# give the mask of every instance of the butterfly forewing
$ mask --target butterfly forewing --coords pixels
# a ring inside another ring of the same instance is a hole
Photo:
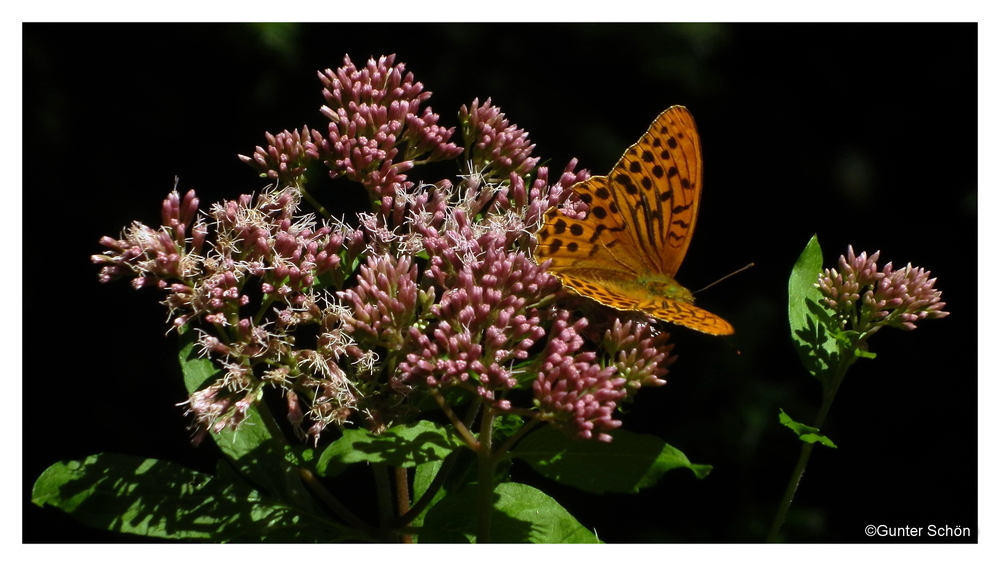
[[[536,257],[541,261],[545,259],[551,260],[550,270],[557,273],[575,274],[586,279],[595,277],[592,272],[598,271],[611,273],[601,274],[600,278],[615,277],[614,273],[619,273],[618,277],[634,279],[642,274],[645,269],[632,250],[636,245],[634,237],[625,224],[616,202],[612,200],[607,176],[595,176],[574,186],[573,190],[588,206],[587,216],[581,220],[570,218],[554,206],[545,213],[542,226],[537,235]]]
[[[675,275],[687,251],[697,216],[701,190],[702,170],[700,142],[691,113],[683,106],[673,106],[660,114],[640,140],[627,150],[609,177],[620,208],[625,210],[624,221],[630,231],[637,234],[643,252],[663,274]]]

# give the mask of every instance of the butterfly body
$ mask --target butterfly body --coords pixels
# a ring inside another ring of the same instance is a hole
[[[549,260],[549,270],[557,276],[566,288],[600,303],[624,311],[640,311],[659,319],[711,334],[733,334],[733,327],[720,317],[693,305],[693,295],[674,278],[689,245],[700,201],[702,168],[700,141],[690,113],[683,106],[674,106],[661,113],[639,141],[628,149],[608,176],[594,176],[573,186],[572,190],[588,205],[587,217],[575,219],[556,207],[547,210],[536,236],[535,260],[541,263]]]

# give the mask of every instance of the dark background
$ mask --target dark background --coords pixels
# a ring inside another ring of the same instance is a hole
[[[167,459],[210,473],[217,455],[211,447],[191,448],[178,403],[186,399],[157,291],[133,292],[125,281],[101,286],[88,256],[102,251],[96,241],[135,220],[158,226],[160,203],[180,175],[180,189],[197,188],[204,209],[215,200],[261,189],[264,183],[235,157],[264,142],[263,133],[324,124],[317,70],[340,66],[346,53],[360,66],[370,56],[394,53],[434,95],[429,102],[446,125],[455,125],[458,106],[489,97],[538,144],[535,151],[559,171],[572,156],[596,174],[604,174],[664,107],[680,103],[692,109],[702,135],[706,183],[697,231],[679,279],[693,290],[749,262],[757,266],[699,295],[699,303],[734,323],[736,335],[724,340],[681,329],[673,332],[678,358],[664,388],[643,391],[624,419],[626,428],[658,435],[698,462],[716,466],[705,481],[678,470],[638,495],[590,495],[549,483],[517,464],[512,477],[544,489],[606,541],[754,542],[762,540],[798,455],[798,440],[776,422],[779,407],[810,424],[820,404],[820,386],[801,367],[789,340],[786,313],[788,272],[810,236],[817,233],[830,266],[850,243],[900,267],[909,262],[933,270],[952,315],[911,332],[883,329],[869,343],[879,359],[859,361],[848,375],[824,429],[840,447],[815,449],[783,534],[794,542],[866,542],[865,525],[965,525],[977,533],[977,272],[977,26],[920,24],[574,25],[345,24],[341,25],[24,25],[24,324],[24,542],[140,541],[81,527],[63,513],[30,505],[30,484],[50,464],[106,451]]]

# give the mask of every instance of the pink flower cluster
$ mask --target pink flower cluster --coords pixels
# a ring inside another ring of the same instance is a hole
[[[416,324],[416,309],[420,298],[423,305],[433,301],[433,289],[428,293],[418,288],[417,281],[418,270],[409,256],[397,258],[387,254],[369,255],[365,264],[360,266],[356,285],[338,294],[350,307],[350,314],[344,314],[343,329],[352,335],[357,342],[370,348],[382,347],[391,350],[399,350],[404,346],[406,330]]]
[[[370,60],[361,70],[347,56],[343,67],[318,73],[326,103],[319,111],[329,120],[326,133],[303,126],[302,131],[283,132],[275,136],[267,133],[268,148],[257,147],[253,156],[239,156],[242,160],[256,167],[269,178],[279,179],[285,185],[304,186],[303,176],[309,161],[320,159],[328,167],[332,177],[344,176],[363,185],[381,213],[388,214],[392,209],[398,193],[407,191],[413,186],[404,173],[418,164],[453,159],[463,150],[450,141],[455,129],[438,126],[439,116],[428,107],[420,107],[432,95],[401,64],[394,64],[394,54]]]
[[[597,439],[607,442],[612,438],[606,433],[621,426],[622,422],[613,418],[618,402],[626,397],[625,378],[615,376],[617,367],[611,366],[604,367],[595,363],[596,353],[592,351],[579,352],[585,343],[580,333],[587,325],[586,319],[580,319],[570,325],[568,311],[560,311],[552,325],[537,377],[533,384],[535,403],[543,419],[579,438],[590,439],[596,435]]]
[[[534,263],[522,251],[511,252],[503,247],[503,233],[491,231],[476,236],[472,226],[467,225],[437,235],[433,230],[423,240],[431,259],[425,274],[427,281],[442,289],[440,300],[428,309],[431,321],[426,329],[411,327],[409,331],[414,348],[400,365],[399,381],[411,385],[417,383],[433,387],[464,386],[488,401],[494,401],[518,385],[517,365],[528,358],[530,349],[546,334],[540,324],[551,312],[538,307],[545,297],[554,293],[559,285],[557,280]],[[509,407],[509,402],[501,402],[499,407]]]
[[[894,271],[891,261],[880,269],[876,264],[880,252],[876,252],[869,257],[865,251],[856,256],[850,245],[847,255],[839,258],[839,270],[826,268],[815,285],[823,295],[825,305],[834,311],[841,328],[869,334],[873,333],[883,326],[891,326],[912,331],[920,320],[942,318],[950,314],[943,310],[945,303],[941,301],[941,292],[935,288],[936,278],[931,278],[929,271],[909,265]]]
[[[199,441],[206,433],[241,426],[251,405],[260,401],[268,385],[281,391],[292,427],[316,443],[327,426],[362,421],[369,430],[379,431],[421,412],[413,392],[457,388],[482,401],[491,410],[508,411],[545,420],[574,436],[609,441],[617,406],[644,386],[661,386],[673,357],[667,334],[655,334],[648,322],[614,320],[603,334],[582,335],[588,323],[556,305],[559,281],[528,256],[532,237],[548,207],[583,208],[569,187],[590,176],[570,162],[557,177],[539,165],[526,131],[509,121],[491,101],[463,106],[458,117],[465,147],[458,178],[414,185],[406,174],[426,162],[458,158],[464,151],[450,141],[455,129],[439,125],[439,116],[424,106],[431,94],[389,55],[357,68],[348,57],[339,69],[320,72],[328,127],[266,134],[268,146],[241,158],[280,184],[261,193],[213,204],[203,220],[193,191],[181,198],[175,190],[163,203],[163,225],[156,230],[135,222],[120,238],[100,240],[110,251],[94,256],[103,282],[131,274],[136,287],[154,285],[163,290],[175,326],[196,325],[200,352],[225,370],[217,381],[192,394],[187,403]],[[306,193],[306,168],[319,160],[331,171],[366,188],[373,206],[357,215],[356,229],[328,218],[321,224],[300,210],[304,198],[323,215],[322,196]]]
[[[192,189],[181,199],[176,189],[163,201],[162,212],[163,225],[158,231],[135,221],[118,240],[104,235],[100,240],[100,244],[110,249],[108,253],[91,256],[92,262],[102,266],[99,276],[101,282],[106,283],[130,274],[134,275],[132,284],[135,289],[150,286],[166,288],[170,279],[183,277],[196,268],[185,258],[190,254],[199,254],[204,246],[207,233],[206,224],[196,216],[199,201]]]
[[[459,112],[459,119],[462,124],[463,138],[471,151],[467,151],[469,159],[480,164],[480,173],[504,181],[512,176],[523,177],[537,167],[539,158],[530,156],[535,146],[529,142],[527,132],[508,122],[503,113],[487,99],[483,105],[479,106],[479,100],[475,99],[469,108],[463,105]]]

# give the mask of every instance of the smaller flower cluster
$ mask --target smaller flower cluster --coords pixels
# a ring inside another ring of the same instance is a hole
[[[255,394],[242,391],[233,391],[218,382],[192,394],[185,403],[188,407],[184,414],[193,416],[194,422],[192,427],[195,431],[191,441],[194,446],[198,446],[210,432],[218,433],[228,428],[235,429],[247,418],[247,410],[253,405]]]
[[[558,287],[557,280],[537,266],[522,252],[510,252],[503,248],[503,235],[495,232],[486,232],[476,238],[470,225],[438,235],[430,232],[423,240],[432,260],[424,276],[443,290],[440,301],[428,309],[436,323],[427,330],[410,327],[412,351],[400,365],[400,381],[408,385],[423,384],[432,387],[464,386],[502,409],[510,408],[509,402],[497,399],[497,394],[513,389],[518,383],[515,365],[527,359],[531,348],[545,333],[540,324],[547,312],[536,307],[546,294],[552,294]],[[464,216],[457,211],[459,224]]]
[[[673,364],[677,357],[671,354],[674,345],[668,342],[671,334],[662,332],[656,333],[649,324],[632,320],[623,323],[619,318],[615,318],[611,327],[605,331],[602,342],[603,348],[611,360],[609,365],[616,368],[619,376],[625,379],[625,385],[631,399],[642,386],[661,386],[667,383],[663,378],[668,372],[668,367]]]
[[[434,287],[427,292],[420,290],[417,284],[417,267],[413,265],[409,256],[404,256],[397,259],[387,254],[375,256],[369,256],[365,265],[360,266],[357,285],[337,294],[351,306],[351,314],[344,317],[343,330],[353,335],[355,339],[372,347],[383,347],[394,351],[402,349],[407,330],[415,324],[418,302],[424,305],[434,302]]]
[[[822,293],[825,306],[834,311],[841,329],[852,330],[869,335],[885,325],[912,331],[920,320],[942,318],[950,313],[943,310],[945,303],[940,300],[941,292],[935,288],[936,278],[930,278],[930,272],[908,264],[905,268],[893,270],[891,261],[880,269],[877,265],[879,251],[869,256],[864,252],[857,256],[849,245],[848,254],[839,258],[839,270],[826,268],[815,285]]]
[[[506,234],[505,247],[530,248],[529,240],[540,226],[544,212],[553,206],[557,206],[574,194],[569,187],[590,177],[587,171],[575,171],[577,162],[573,158],[555,182],[550,183],[548,167],[543,166],[536,169],[530,187],[526,186],[524,176],[511,174],[509,182],[499,184],[488,182],[481,185],[482,177],[471,176],[463,182],[467,194],[461,205],[468,215],[475,215],[485,211],[483,222]],[[576,197],[571,203],[566,205],[570,211],[579,209],[584,204]],[[587,209],[581,209],[581,218]]]
[[[556,182],[550,183],[548,167],[538,167],[539,158],[530,156],[535,146],[529,142],[528,133],[506,119],[503,113],[488,99],[481,107],[477,98],[470,107],[462,106],[459,115],[465,146],[465,162],[469,170],[462,183],[463,197],[460,205],[471,218],[483,214],[486,222],[495,224],[498,229],[507,233],[506,246],[512,246],[517,242],[522,248],[527,247],[524,236],[537,230],[544,212],[549,208],[560,204],[573,194],[569,187],[590,177],[587,171],[576,172],[577,161],[572,159]],[[527,178],[532,178],[530,187],[525,184]]]
[[[449,215],[449,201],[454,193],[454,186],[446,179],[434,185],[422,185],[411,191],[399,191],[396,198],[393,202],[391,214],[358,213],[360,224],[368,234],[372,248],[376,253],[389,252],[397,255],[404,254],[417,254],[423,250],[423,234],[439,230]]]
[[[111,251],[91,256],[92,262],[103,266],[98,276],[101,282],[106,283],[130,273],[134,275],[132,284],[135,289],[151,286],[167,289],[169,279],[179,279],[193,275],[197,270],[196,261],[192,261],[203,248],[208,230],[206,225],[200,218],[196,218],[198,200],[193,190],[188,191],[182,200],[175,188],[163,202],[162,213],[163,224],[158,231],[135,221],[119,240],[105,236],[100,239],[100,243]],[[186,239],[190,231],[190,243]]]
[[[460,109],[459,116],[464,140],[466,144],[466,160],[477,164],[482,175],[504,182],[513,176],[524,176],[536,167],[539,158],[530,156],[535,146],[529,142],[527,132],[508,122],[503,113],[487,99],[481,107],[477,97],[468,109],[464,104]]]
[[[563,211],[575,218],[582,219],[588,210],[585,203],[571,190],[572,186],[589,178],[591,174],[586,170],[576,171],[577,161],[574,157],[568,164],[555,182],[549,184],[548,167],[539,167],[537,175],[530,188],[526,190],[523,183],[512,183],[508,193],[515,209],[522,212],[525,225],[530,232],[535,233],[540,227],[543,215],[549,208],[565,203]],[[504,206],[505,202],[499,202],[498,206]]]
[[[208,432],[239,427],[252,404],[260,400],[264,385],[274,385],[288,392],[289,417],[297,428],[307,416],[314,422],[307,433],[315,438],[329,423],[343,423],[360,405],[340,364],[362,363],[366,356],[344,333],[339,340],[321,336],[316,350],[294,348],[295,338],[291,333],[298,325],[327,321],[343,310],[315,294],[314,288],[321,277],[325,287],[342,284],[346,276],[344,266],[352,266],[365,245],[362,232],[337,223],[317,227],[311,215],[297,216],[301,193],[298,189],[267,190],[256,197],[248,195],[214,204],[208,214],[214,222],[210,245],[208,225],[197,217],[198,200],[192,190],[182,200],[174,190],[163,203],[163,225],[157,231],[136,222],[121,241],[103,237],[102,241],[111,251],[93,257],[93,261],[103,265],[100,280],[105,281],[132,272],[136,288],[154,284],[168,293],[163,302],[171,311],[175,328],[197,320],[211,324],[210,332],[199,329],[198,345],[202,356],[214,358],[225,371],[219,380],[189,397],[187,413],[193,415],[197,442]]]
[[[300,131],[284,131],[276,135],[266,132],[265,137],[268,143],[267,148],[257,146],[252,156],[238,155],[239,159],[261,171],[263,176],[279,181],[280,186],[301,186],[307,168],[310,162],[320,157],[315,142],[322,139],[320,132],[311,132],[306,125]]]
[[[432,96],[406,69],[404,63],[393,65],[395,56],[390,55],[371,60],[360,70],[345,56],[344,66],[334,71],[328,69],[319,74],[327,104],[321,108],[321,113],[330,120],[328,135],[316,142],[319,155],[330,168],[332,176],[343,175],[364,185],[374,201],[382,201],[382,212],[388,212],[398,189],[407,189],[411,186],[403,172],[411,168],[419,160],[426,162],[452,159],[461,153],[462,149],[449,141],[455,129],[438,126],[439,116],[428,107],[421,113],[420,105]]]
[[[343,357],[347,361],[352,357],[318,349],[316,350],[299,350],[287,359],[289,370],[288,376],[295,384],[287,388],[289,392],[298,392],[308,395],[310,409],[305,414],[313,423],[305,433],[317,444],[322,431],[331,424],[340,426],[349,421],[351,416],[359,410],[359,406],[363,401],[358,394],[357,385],[351,382],[340,363]],[[302,413],[298,393],[293,400],[289,399],[289,418],[294,424],[296,416]],[[357,348],[347,347],[344,352],[357,353]],[[276,367],[275,371],[282,371],[285,367]]]
[[[578,438],[585,439],[595,438],[610,443],[611,437],[607,433],[621,426],[622,422],[613,418],[618,402],[626,398],[626,378],[614,376],[618,368],[613,366],[602,367],[594,362],[597,354],[591,351],[577,353],[585,343],[580,334],[587,324],[586,319],[580,319],[570,325],[568,311],[560,311],[552,324],[545,350],[541,355],[542,362],[533,385],[534,399],[540,418]]]
[[[330,121],[326,133],[304,127],[301,131],[283,132],[276,135],[266,134],[268,147],[257,147],[252,157],[240,155],[240,159],[261,171],[263,175],[278,180],[285,186],[303,186],[305,169],[312,160],[321,159],[329,169],[331,177],[344,176],[365,186],[373,202],[380,203],[379,212],[388,214],[398,193],[413,188],[404,173],[416,164],[452,159],[461,154],[462,149],[449,141],[455,129],[438,125],[439,117],[430,107],[419,108],[431,95],[400,63],[394,65],[395,55],[369,60],[361,70],[346,55],[343,67],[318,73],[326,103],[319,111]]]

